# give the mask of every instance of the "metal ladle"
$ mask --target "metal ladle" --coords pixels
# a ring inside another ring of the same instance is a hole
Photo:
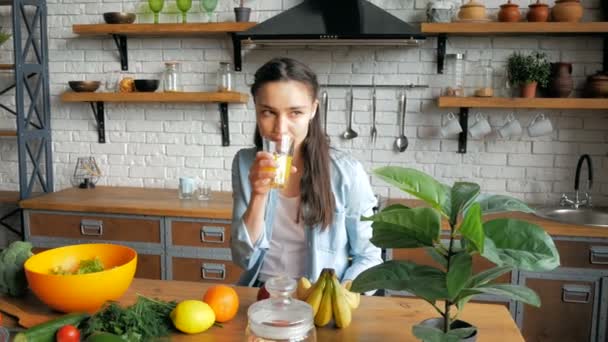
[[[404,152],[407,148],[409,143],[407,138],[405,135],[405,118],[407,101],[406,97],[405,90],[403,90],[400,97],[401,107],[401,115],[400,130],[401,134],[395,141],[394,145],[395,149],[399,152]]]
[[[348,125],[347,129],[343,132],[342,137],[345,139],[353,139],[357,137],[358,133],[352,129],[353,112],[354,108],[353,104],[354,100],[354,95],[352,89],[351,89],[350,93],[349,110]]]

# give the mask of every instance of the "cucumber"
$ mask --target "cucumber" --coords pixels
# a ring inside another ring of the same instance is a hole
[[[13,341],[16,342],[54,342],[56,333],[59,329],[65,325],[72,325],[76,326],[85,319],[86,319],[90,316],[85,313],[71,313],[50,321],[37,325],[17,334]]]
[[[106,332],[94,332],[93,334],[88,337],[85,341],[86,342],[126,342],[126,340],[121,337],[121,336]]]

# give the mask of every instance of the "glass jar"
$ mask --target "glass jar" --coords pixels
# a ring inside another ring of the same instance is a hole
[[[246,334],[246,341],[251,342],[255,342],[262,341],[267,342],[290,341],[301,341],[312,342],[316,341],[316,333],[313,316],[313,309],[308,303],[294,299],[291,296],[296,288],[296,281],[286,276],[270,278],[265,284],[265,288],[270,293],[270,298],[256,302],[250,306],[247,313],[248,317],[248,324]]]
[[[465,88],[464,82],[465,66],[465,55],[461,53],[451,54],[446,55],[446,74],[450,76],[449,85],[444,92],[446,96],[465,96],[464,90]]]
[[[174,61],[165,62],[165,70],[163,74],[163,88],[165,92],[178,92],[182,91],[181,86],[181,79],[179,69],[179,63]]]
[[[232,85],[233,79],[232,69],[230,63],[224,62],[220,62],[220,66],[217,72],[218,91],[222,92],[223,91],[232,91],[233,89]]]
[[[490,60],[486,62],[482,62],[480,66],[481,76],[478,82],[478,86],[476,88],[475,92],[475,96],[480,97],[492,97],[494,94],[494,71],[490,64]]]

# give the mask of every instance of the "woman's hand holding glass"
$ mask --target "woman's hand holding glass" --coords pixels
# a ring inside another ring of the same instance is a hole
[[[273,185],[273,181],[276,177],[278,165],[273,154],[265,151],[261,151],[256,153],[256,158],[250,169],[249,176],[249,180],[252,187],[252,195],[266,195],[271,189],[277,187]],[[296,173],[297,169],[295,166],[291,165],[290,170],[290,174]]]

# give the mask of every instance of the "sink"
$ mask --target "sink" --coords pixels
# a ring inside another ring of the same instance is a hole
[[[608,227],[608,208],[581,208],[577,209],[560,207],[558,208],[553,207],[549,208],[539,208],[535,213],[536,216],[564,223],[591,226]]]

